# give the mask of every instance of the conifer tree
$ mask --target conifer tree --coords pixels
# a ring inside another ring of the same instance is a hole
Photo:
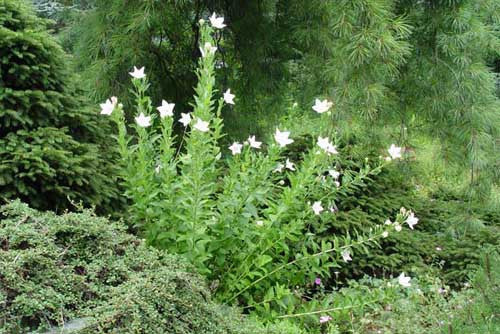
[[[70,72],[63,52],[44,28],[44,21],[36,17],[26,2],[17,0],[5,0],[0,2],[0,193],[2,199],[20,198],[38,208],[57,210],[69,207],[68,199],[82,201],[86,204],[104,204],[115,192],[111,175],[104,175],[111,171],[101,156],[102,147],[97,144],[105,138],[97,120],[97,111],[85,108],[74,84],[74,78]]]
[[[471,190],[477,195],[487,195],[494,169],[494,164],[498,162],[498,145],[500,125],[500,103],[495,94],[495,75],[487,65],[487,59],[500,50],[500,41],[497,27],[500,20],[500,2],[493,0],[451,0],[449,1],[402,1],[400,10],[404,10],[409,16],[415,29],[411,39],[413,51],[402,71],[401,80],[394,84],[394,88],[399,97],[399,107],[401,118],[401,126],[411,129],[416,126],[427,130],[428,134],[440,140],[443,145],[443,154],[448,161],[460,163],[469,170]]]

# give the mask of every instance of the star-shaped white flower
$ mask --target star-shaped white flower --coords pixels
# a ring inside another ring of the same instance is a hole
[[[322,101],[318,99],[315,100],[315,105],[311,108],[318,113],[323,113],[327,111],[331,108],[333,104],[327,100],[326,99]]]
[[[398,278],[398,283],[404,287],[409,287],[411,286],[411,282],[410,284],[411,277],[405,276],[404,272],[402,272]]]
[[[415,217],[413,212],[410,212],[409,216],[407,217],[406,222],[409,226],[412,230],[413,228],[413,226],[417,224],[419,220],[417,217]]]
[[[402,226],[398,223],[396,223],[395,222],[394,227],[397,232],[400,232],[402,230]]]
[[[213,55],[217,51],[217,47],[216,46],[212,46],[210,42],[205,42],[204,46],[199,48],[203,58],[209,55]]]
[[[253,136],[249,136],[249,139],[248,137],[247,141],[250,146],[251,147],[256,149],[260,149],[262,142],[260,142],[255,139],[255,135]]]
[[[317,201],[313,203],[312,208],[313,212],[317,215],[318,215],[325,209],[322,206],[321,202],[319,201]]]
[[[384,238],[387,238],[389,234],[387,231],[385,231],[382,233],[382,237]]]
[[[259,221],[256,221],[256,225],[259,227],[263,226],[264,224],[265,223],[261,220],[257,220]]]
[[[135,118],[136,123],[141,127],[149,127],[151,124],[151,117],[149,116],[145,116],[144,113],[141,112],[139,116]]]
[[[281,163],[278,163],[277,167],[272,171],[277,172],[282,172],[283,168],[286,166]]]
[[[181,118],[179,119],[179,123],[180,122],[186,127],[191,121],[191,117],[189,113],[181,113]]]
[[[320,136],[318,138],[317,145],[324,151],[329,154],[337,154],[336,146],[332,145],[327,137],[324,138]]]
[[[276,129],[276,131],[274,137],[279,146],[283,148],[283,147],[294,142],[295,141],[289,138],[290,132],[286,131],[281,132],[279,129]]]
[[[338,179],[340,175],[340,172],[336,171],[338,170],[332,169],[334,170],[329,170],[328,172],[330,176],[331,176],[335,179]]]
[[[398,147],[393,144],[391,144],[390,148],[388,150],[389,154],[391,159],[394,159],[401,158],[401,147]]]
[[[340,187],[340,183],[338,181],[334,181],[334,184],[337,188]]]
[[[327,151],[330,145],[331,145],[328,138],[326,137],[324,138],[320,136],[318,138],[317,145],[322,149],[325,151]]]
[[[238,142],[234,142],[229,148],[231,151],[233,155],[240,154],[242,149],[243,145]]]
[[[291,170],[291,171],[295,171],[295,167],[293,162],[291,162],[287,157],[285,164],[285,168]]]
[[[205,132],[209,131],[209,122],[204,121],[200,119],[197,119],[197,121],[195,125],[194,124],[194,129],[195,129],[201,132]]]
[[[142,79],[146,77],[146,74],[144,73],[145,67],[143,67],[139,69],[135,66],[134,67],[134,71],[129,73],[133,78],[138,79]]]
[[[392,223],[390,219],[388,219],[383,223],[386,225],[391,225]]]
[[[344,250],[341,255],[342,255],[343,260],[347,263],[348,261],[352,261],[352,259],[349,251],[348,250]]]
[[[232,105],[236,104],[234,102],[235,95],[231,93],[230,89],[226,89],[228,90],[223,94],[224,101],[228,104],[232,104]]]
[[[116,107],[117,103],[117,98],[113,96],[112,98],[106,100],[105,103],[100,104],[101,112],[100,114],[105,115],[111,115],[111,114]]]
[[[160,116],[161,118],[170,117],[174,116],[173,115],[173,110],[175,106],[175,104],[173,103],[168,103],[167,101],[163,100],[162,101],[162,105],[159,107],[157,107],[158,112],[159,110]]]
[[[217,17],[215,11],[209,19],[212,26],[217,29],[222,29],[227,26],[224,23],[224,17]]]

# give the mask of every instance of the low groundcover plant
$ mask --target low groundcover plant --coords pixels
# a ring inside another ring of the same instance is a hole
[[[224,160],[219,143],[223,135],[222,110],[226,104],[237,105],[238,99],[227,87],[222,97],[215,98],[215,61],[218,48],[212,36],[214,29],[224,29],[223,19],[214,14],[210,19],[211,25],[200,20],[200,59],[196,74],[198,78],[192,113],[183,113],[178,121],[184,130],[182,138],[176,138],[173,134],[175,104],[165,101],[155,111],[147,90],[149,86],[146,69],[135,67],[131,75],[137,111],[134,124],[127,128],[122,106],[114,96],[101,105],[101,114],[111,117],[118,129],[116,137],[123,162],[122,177],[130,203],[130,216],[150,244],[184,256],[211,281],[211,287],[221,301],[230,304],[239,304],[272,317],[285,313],[291,316],[303,299],[294,288],[313,281],[315,277],[328,277],[331,268],[347,263],[358,253],[363,252],[394,231],[399,232],[405,221],[411,228],[419,221],[412,212],[402,208],[394,222],[389,220],[373,229],[366,235],[357,234],[340,237],[333,234],[328,242],[315,240],[311,226],[336,214],[336,193],[352,191],[381,171],[384,165],[401,156],[401,149],[393,145],[388,151],[389,156],[370,165],[369,161],[359,170],[343,169],[338,159],[337,141],[325,126],[332,102],[317,99],[313,108],[320,118],[318,125],[323,135],[318,138],[313,147],[294,162],[286,153],[287,147],[295,142],[292,135],[283,124],[277,127],[272,140],[267,145],[250,133],[246,142],[234,142],[228,148],[233,157]],[[311,313],[318,315],[318,323],[324,323],[331,318],[327,311],[323,312],[317,310]],[[404,284],[411,284],[403,272],[401,277]]]

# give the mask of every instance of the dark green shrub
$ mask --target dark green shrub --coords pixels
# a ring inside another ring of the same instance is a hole
[[[471,202],[450,190],[428,195],[416,190],[414,178],[419,176],[412,161],[407,161],[396,164],[371,177],[362,185],[349,192],[339,192],[335,201],[338,212],[326,220],[319,221],[312,226],[312,232],[319,234],[325,242],[331,240],[333,235],[352,235],[354,231],[365,232],[388,219],[402,206],[414,210],[420,220],[414,231],[404,230],[399,233],[391,233],[388,238],[380,240],[380,248],[371,248],[369,252],[354,254],[352,262],[332,269],[330,284],[334,285],[364,276],[387,277],[398,274],[402,271],[420,273],[432,271],[448,284],[457,287],[467,280],[469,273],[479,265],[478,245],[498,245],[500,238],[499,222],[500,216],[498,209],[480,202]],[[366,156],[372,161],[385,152],[375,150],[377,146],[383,147],[378,137],[368,138],[365,132],[352,128],[349,133],[344,129],[339,145],[339,159],[336,170],[358,170],[363,164]],[[308,149],[307,141],[296,137],[296,142],[290,146],[290,155],[294,160],[299,159],[300,152]],[[307,121],[299,122],[303,128],[304,138],[308,138],[315,130],[309,127]],[[339,180],[342,184],[342,175]]]
[[[0,3],[0,195],[3,199],[20,198],[37,208],[63,209],[69,206],[68,198],[88,204],[105,204],[115,191],[110,167],[102,158],[104,149],[101,143],[105,138],[97,117],[97,110],[90,110],[84,107],[75,83],[76,78],[69,71],[65,54],[45,29],[45,21],[36,17],[24,1],[6,0]]]
[[[247,321],[233,309],[221,307],[211,302],[209,292],[201,278],[192,271],[191,267],[175,257],[146,246],[142,241],[126,233],[123,225],[94,216],[92,212],[70,213],[60,216],[50,213],[41,213],[16,200],[0,209],[0,333],[19,333],[34,330],[44,330],[75,318],[88,318],[88,327],[84,332],[161,333],[300,333],[298,329],[284,323],[266,329],[255,321]]]

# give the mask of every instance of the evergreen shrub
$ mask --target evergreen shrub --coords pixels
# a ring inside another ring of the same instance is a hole
[[[65,54],[45,29],[45,21],[35,16],[25,1],[5,0],[0,3],[0,195],[2,199],[20,198],[37,208],[61,210],[70,206],[68,198],[89,205],[105,205],[116,191],[114,186],[110,164],[103,159],[104,152],[109,152],[100,144],[104,141],[105,125],[95,117],[95,113],[84,106],[76,85],[75,78],[70,72]]]
[[[59,216],[49,212],[38,212],[17,200],[0,208],[0,333],[24,333],[30,331],[44,332],[54,326],[61,326],[75,319],[85,319],[86,325],[81,333],[228,333],[301,333],[297,329],[285,323],[264,327],[254,321],[246,320],[234,310],[214,304],[210,298],[210,294],[202,279],[194,273],[192,267],[176,257],[146,246],[144,242],[125,232],[125,226],[96,216],[89,210],[79,213],[69,213]]]
[[[371,175],[362,185],[348,193],[338,191],[335,203],[338,211],[328,219],[312,225],[312,230],[326,242],[334,235],[346,235],[355,231],[365,233],[379,224],[383,224],[388,217],[402,206],[410,207],[419,218],[419,223],[411,233],[404,232],[390,234],[388,238],[380,240],[380,247],[372,248],[369,253],[357,254],[348,266],[331,268],[331,279],[323,278],[324,283],[334,286],[340,286],[355,278],[361,278],[366,275],[374,277],[388,277],[399,274],[401,270],[413,273],[427,273],[432,272],[452,287],[460,287],[467,279],[470,272],[475,270],[479,264],[478,246],[498,245],[500,237],[499,223],[500,214],[496,205],[486,205],[482,202],[472,201],[453,189],[447,188],[429,193],[424,192],[416,185],[417,181],[421,183],[421,171],[414,161],[406,160],[402,163],[389,165],[376,175]],[[381,146],[381,136],[367,135],[365,128],[359,127],[339,128],[339,153],[336,164],[344,169],[359,170],[363,165],[365,157],[372,161],[383,153],[376,148]],[[299,157],[301,153],[310,149],[310,138],[319,134],[315,118],[308,116],[308,112],[296,107],[291,109],[288,118],[293,120],[291,131],[297,134],[296,142],[287,152],[288,156]]]

